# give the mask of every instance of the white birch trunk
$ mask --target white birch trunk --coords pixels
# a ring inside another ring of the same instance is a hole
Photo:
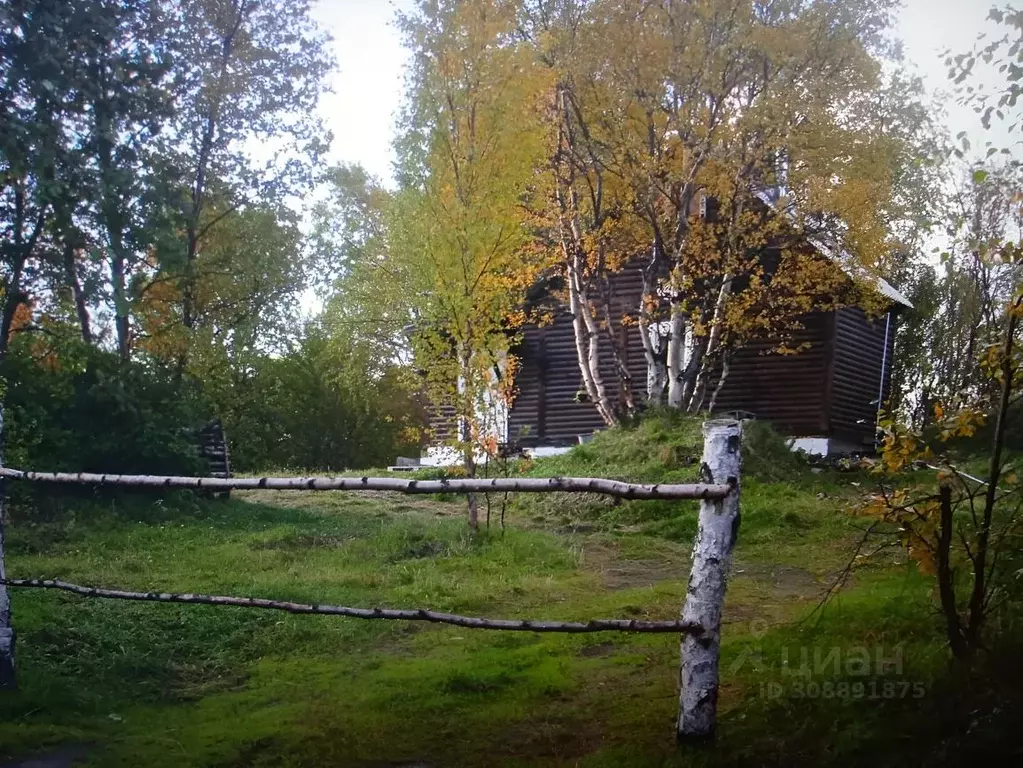
[[[683,406],[683,391],[684,387],[683,372],[683,367],[685,363],[685,318],[679,305],[673,303],[671,311],[671,330],[668,342],[667,363],[668,387],[668,407],[679,408]]]
[[[706,347],[702,357],[690,408],[690,412],[697,412],[702,409],[708,386],[708,381],[717,351],[720,346],[725,322],[724,313],[732,290],[733,278],[732,274],[726,274],[723,278],[716,301]]]
[[[649,405],[656,406],[662,405],[664,398],[664,391],[666,387],[668,379],[667,368],[663,361],[656,359],[648,360],[647,375],[647,401]]]
[[[722,368],[716,385],[708,406],[708,411],[713,413],[716,407],[719,396],[727,380],[730,370],[730,360],[731,356],[727,349],[722,356]]]
[[[587,292],[584,287],[580,258],[575,256],[568,274],[570,307],[573,318],[574,337],[580,370],[587,394],[607,425],[614,425],[617,420],[607,394],[599,368],[599,330],[590,310]]]
[[[666,361],[666,340],[660,332],[659,325],[652,324],[651,307],[659,306],[661,299],[657,292],[657,271],[662,258],[659,245],[655,242],[652,248],[650,262],[642,271],[642,286],[638,310],[638,322],[647,370],[646,401],[648,405],[659,406],[664,402],[668,380],[668,373]]]
[[[692,568],[682,615],[683,621],[697,622],[705,630],[698,641],[684,636],[681,643],[680,704],[677,731],[679,742],[711,738],[715,731],[721,618],[728,570],[740,520],[739,499],[739,479],[741,467],[741,424],[732,420],[718,420],[704,423],[704,451],[702,472],[708,481],[733,485],[733,492],[722,500],[701,502],[698,531],[693,551]]]
[[[6,578],[5,563],[4,532],[5,480],[0,476],[0,689],[16,687],[16,683],[14,663],[14,632],[11,625],[10,599],[7,587],[3,582]],[[0,467],[2,467],[4,438],[4,432],[3,406],[0,402]]]
[[[648,303],[651,299],[651,295],[644,286],[644,292],[640,299],[639,316],[639,328],[647,369],[646,401],[648,405],[658,406],[662,405],[668,380],[668,373],[666,363],[663,357],[665,341],[658,329],[651,324]],[[643,283],[646,287],[646,277]]]

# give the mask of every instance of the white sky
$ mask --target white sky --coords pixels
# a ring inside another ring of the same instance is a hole
[[[318,0],[313,11],[314,18],[331,34],[338,68],[331,80],[333,93],[326,97],[322,106],[323,117],[335,136],[330,160],[361,163],[368,171],[386,181],[391,179],[391,145],[395,116],[401,100],[403,71],[406,61],[399,34],[393,23],[396,10],[409,10],[414,0]],[[959,52],[970,48],[980,32],[994,29],[985,19],[994,0],[907,0],[899,16],[896,33],[904,42],[907,62],[923,76],[928,89],[948,90],[948,82],[940,54],[944,48]],[[947,99],[942,102],[948,112],[947,124],[952,136],[966,129],[975,148],[993,137],[984,131],[977,115]]]
[[[371,173],[388,182],[391,177],[391,142],[394,131],[394,119],[402,97],[403,72],[407,57],[393,22],[397,10],[411,10],[413,0],[320,0],[313,8],[313,17],[333,36],[333,49],[338,68],[331,78],[332,93],[324,99],[321,108],[327,127],[335,134],[330,157],[333,161],[358,162]]]

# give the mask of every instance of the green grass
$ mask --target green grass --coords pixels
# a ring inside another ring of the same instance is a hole
[[[104,601],[35,590],[13,591],[21,690],[0,696],[0,761],[76,747],[96,766],[573,765],[577,766],[945,764],[976,755],[997,755],[1014,710],[1007,705],[1023,677],[1001,667],[998,679],[951,679],[928,581],[894,555],[856,572],[852,585],[822,611],[814,611],[820,595],[850,555],[860,522],[848,513],[869,480],[856,473],[817,473],[772,462],[773,477],[751,469],[743,486],[743,521],[724,617],[720,733],[715,746],[678,750],[673,741],[679,641],[674,636],[607,634],[573,636],[489,632],[402,622],[364,621],[212,607]],[[421,606],[478,615],[575,619],[598,617],[673,618],[684,598],[695,504],[605,504],[594,499],[515,500],[507,529],[471,538],[465,530],[462,503],[393,495],[249,492],[220,503],[178,494],[158,502],[145,495],[47,505],[47,510],[15,508],[8,530],[11,576],[56,577],[85,584],[259,596],[356,605]],[[565,457],[533,464],[532,474],[609,474],[651,480],[692,476],[681,444],[699,438],[687,424],[663,420],[623,434],[603,436]],[[890,657],[901,647],[902,670],[848,669],[861,650]],[[850,686],[845,697],[799,696],[812,683]],[[923,686],[924,698],[883,697],[885,683]],[[859,699],[850,695],[856,682],[867,686]],[[839,661],[816,670],[815,657]]]

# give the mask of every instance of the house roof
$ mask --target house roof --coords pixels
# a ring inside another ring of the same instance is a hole
[[[831,246],[819,238],[810,237],[806,238],[818,252],[839,265],[842,270],[853,279],[860,280],[872,285],[877,291],[890,300],[908,308],[913,308],[913,304],[900,292],[884,279],[867,268],[845,249]],[[774,211],[779,209],[777,204],[779,195],[766,191],[759,191],[756,196]],[[794,222],[795,216],[791,210],[785,210],[786,215]]]

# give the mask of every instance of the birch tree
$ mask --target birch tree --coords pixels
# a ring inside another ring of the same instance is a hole
[[[481,0],[474,2],[422,2],[414,15],[402,17],[401,24],[415,57],[411,78],[411,93],[401,140],[403,189],[397,194],[390,221],[389,258],[405,278],[404,289],[416,306],[415,350],[417,366],[425,372],[429,398],[434,408],[446,409],[457,423],[455,439],[466,474],[474,477],[478,453],[496,440],[493,404],[512,398],[514,362],[508,347],[524,286],[531,282],[536,264],[528,252],[522,199],[533,180],[533,169],[542,152],[541,134],[535,117],[542,92],[530,53],[514,44],[515,5],[499,0]],[[469,496],[469,526],[478,524],[475,497]]]
[[[520,28],[539,59],[556,77],[554,104],[548,113],[554,130],[548,172],[552,183],[541,231],[558,253],[576,330],[576,344],[584,388],[607,424],[618,420],[614,409],[633,410],[637,401],[620,346],[620,325],[638,324],[647,364],[647,401],[693,410],[708,404],[726,351],[753,339],[757,328],[797,326],[796,316],[812,309],[832,306],[841,280],[786,244],[805,236],[826,234],[864,263],[875,264],[892,244],[887,230],[897,141],[864,115],[881,93],[879,58],[886,54],[887,10],[879,3],[797,2],[756,3],[743,0],[701,0],[685,3],[614,0],[580,3],[565,1],[525,3]],[[642,300],[624,316],[613,316],[608,278],[626,268],[642,271]],[[754,256],[769,247],[781,248],[786,263],[769,276]],[[603,382],[598,364],[602,355],[615,363],[616,382]],[[761,313],[743,326],[744,311],[756,306]],[[738,288],[755,292],[736,299]],[[771,206],[778,221],[762,214]]]

